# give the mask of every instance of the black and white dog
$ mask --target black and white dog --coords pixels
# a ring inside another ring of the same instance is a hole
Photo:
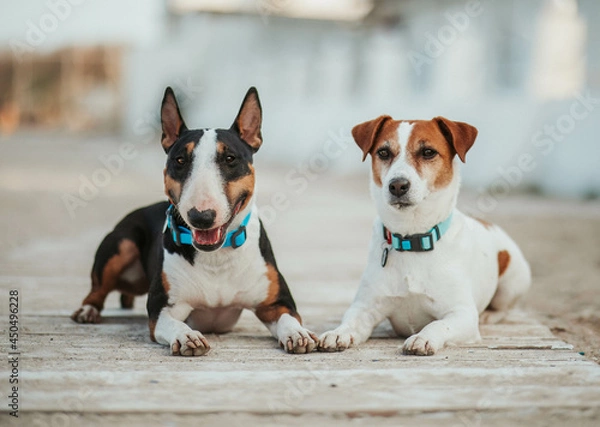
[[[253,310],[287,352],[304,353],[313,351],[317,344],[316,335],[304,328],[287,284],[278,269],[269,240],[260,220],[254,199],[255,179],[253,156],[262,144],[261,126],[262,112],[257,90],[250,88],[230,129],[209,128],[188,130],[182,118],[173,91],[168,87],[162,100],[161,117],[163,134],[161,143],[167,155],[164,177],[164,188],[169,200],[136,210],[125,217],[103,241],[97,251],[92,272],[92,290],[71,318],[79,323],[97,323],[107,295],[114,290],[121,291],[121,305],[126,308],[132,307],[134,296],[149,293],[147,305],[151,338],[161,344],[168,345],[173,355],[196,356],[206,354],[211,348],[202,333],[224,333],[232,330],[244,308]]]

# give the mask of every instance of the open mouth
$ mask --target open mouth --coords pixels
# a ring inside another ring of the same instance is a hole
[[[227,230],[240,210],[245,198],[242,198],[236,205],[230,219],[224,224],[218,227],[206,230],[202,229],[191,228],[194,246],[199,249],[205,251],[212,251],[221,247],[225,241]]]
[[[408,202],[393,201],[395,202],[390,202],[390,205],[400,210],[408,208],[414,205],[413,204]]]

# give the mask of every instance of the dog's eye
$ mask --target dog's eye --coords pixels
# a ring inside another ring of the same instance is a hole
[[[382,148],[377,151],[377,153],[378,157],[383,160],[385,160],[389,159],[391,155],[389,149],[385,148]]]
[[[236,158],[235,156],[228,154],[225,158],[226,163],[231,164],[235,162]]]
[[[181,156],[179,156],[175,158],[175,162],[176,161],[178,165],[185,165],[186,161],[185,157]]]
[[[423,148],[421,151],[421,156],[426,159],[431,159],[435,157],[438,153],[438,152],[433,149],[429,148]]]

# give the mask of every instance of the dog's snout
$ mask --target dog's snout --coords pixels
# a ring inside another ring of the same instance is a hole
[[[411,185],[409,180],[405,178],[398,178],[393,180],[389,184],[389,191],[392,195],[396,197],[400,197],[406,194],[409,190]]]
[[[216,211],[212,209],[202,210],[204,211],[199,211],[194,207],[188,211],[188,219],[191,225],[196,228],[201,229],[210,229],[214,224],[216,217]]]

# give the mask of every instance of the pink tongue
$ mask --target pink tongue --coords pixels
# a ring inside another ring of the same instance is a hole
[[[218,227],[210,230],[203,230],[193,229],[193,238],[196,243],[200,245],[215,245],[220,241],[222,233],[222,227]]]

